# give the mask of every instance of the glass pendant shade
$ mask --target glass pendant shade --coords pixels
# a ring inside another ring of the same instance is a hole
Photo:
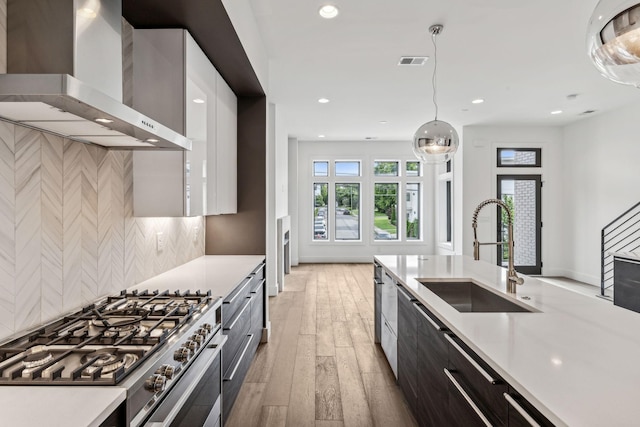
[[[451,159],[458,149],[459,143],[458,135],[455,129],[447,122],[437,120],[433,120],[422,125],[415,133],[413,139],[413,151],[417,158],[426,163],[438,163],[445,162]]]
[[[587,47],[589,57],[602,75],[615,82],[640,87],[640,0],[601,0],[596,6],[589,22],[587,36]]]

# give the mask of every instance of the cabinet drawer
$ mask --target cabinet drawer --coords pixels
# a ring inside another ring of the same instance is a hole
[[[398,317],[397,308],[397,287],[394,281],[385,270],[383,277],[381,309],[382,313],[394,335],[397,335],[397,315]]]
[[[251,333],[261,336],[264,325],[264,280],[262,280],[260,285],[255,291],[251,293],[251,325],[250,329]]]
[[[224,354],[223,367],[223,372],[226,372],[235,356],[240,350],[244,337],[249,333],[251,322],[251,298],[244,298],[244,304],[233,319],[229,323],[227,326],[223,327],[223,334],[227,335],[228,339],[223,349]]]
[[[470,349],[457,338],[446,334],[446,338],[449,343],[449,369],[460,385],[479,409],[490,421],[492,425],[497,426],[507,425],[508,419],[507,408],[503,394],[507,392],[507,385],[495,372]]]
[[[536,409],[525,399],[510,386],[509,385],[508,392],[504,396],[508,404],[509,427],[529,427],[533,426],[550,427],[555,425],[551,422]]]
[[[231,362],[229,368],[225,372],[223,380],[223,425],[226,420],[236,399],[244,379],[253,359],[259,338],[253,335],[246,335],[241,342],[242,345],[236,356]]]
[[[417,316],[418,314],[413,304],[413,297],[403,288],[398,286],[397,294],[398,302],[398,326],[397,345],[398,367],[398,384],[402,390],[412,412],[417,413]]]
[[[381,339],[381,317],[382,313],[381,310],[382,288],[382,282],[374,278],[375,297],[374,304],[374,321],[375,343],[380,343]]]
[[[223,301],[222,308],[222,324],[225,328],[227,325],[244,303],[246,298],[250,295],[252,278],[250,275],[242,281]]]
[[[265,265],[266,264],[262,263],[252,271],[251,276],[252,276],[258,279],[258,282],[263,279],[265,278]]]
[[[391,329],[386,319],[382,316],[381,346],[391,367],[395,377],[398,378],[397,369],[397,339],[394,333]]]

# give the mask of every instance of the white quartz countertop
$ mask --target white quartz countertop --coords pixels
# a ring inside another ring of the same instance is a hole
[[[43,426],[54,427],[83,427],[100,425],[126,398],[126,389],[116,386],[98,386],[94,387],[74,386],[0,386],[0,426],[25,427]],[[149,290],[211,291],[213,296],[225,296],[231,291],[264,260],[264,256],[216,256],[201,257],[140,283],[130,289]]]
[[[119,387],[46,386],[2,386],[0,390],[0,426],[23,427],[45,426],[50,427],[86,427],[99,426],[126,398],[126,389]]]
[[[259,265],[265,259],[263,255],[211,255],[201,257],[140,283],[130,289],[134,290],[178,290],[182,291],[189,290],[193,292],[199,290],[205,292],[210,290],[214,297],[219,296],[224,297],[231,291]]]
[[[640,426],[640,314],[615,306],[610,302],[576,293],[524,275],[524,284],[518,287],[515,297],[506,293],[506,269],[465,256],[429,256],[427,260],[421,260],[416,256],[375,256],[378,261],[419,300],[505,379],[555,424],[573,426]],[[533,313],[460,313],[429,290],[416,279],[459,280],[471,280],[520,304],[540,311]]]

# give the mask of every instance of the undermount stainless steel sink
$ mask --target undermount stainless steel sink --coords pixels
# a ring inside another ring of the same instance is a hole
[[[469,281],[451,282],[439,282],[425,281],[418,279],[420,283],[446,302],[460,312],[490,312],[494,313],[507,312],[523,312],[533,313],[538,311],[519,305],[480,286],[475,283]]]

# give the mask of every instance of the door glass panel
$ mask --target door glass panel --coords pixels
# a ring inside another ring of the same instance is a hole
[[[514,244],[514,264],[520,272],[527,274],[540,274],[540,222],[539,218],[540,212],[540,177],[530,177],[504,176],[499,178],[499,197],[510,207],[513,216]],[[499,265],[508,266],[508,220],[506,211],[499,209],[500,214],[499,219],[500,230],[502,241],[506,243],[499,249]]]
[[[335,240],[360,240],[360,183],[337,183],[335,186]]]
[[[398,183],[375,183],[374,188],[374,240],[398,240]]]

